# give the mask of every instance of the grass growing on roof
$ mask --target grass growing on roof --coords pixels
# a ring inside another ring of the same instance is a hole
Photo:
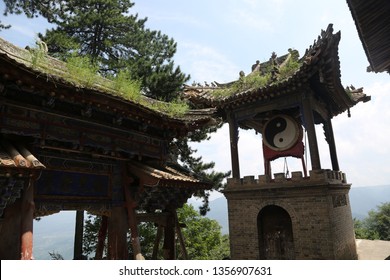
[[[163,102],[143,97],[140,81],[131,79],[130,74],[126,71],[121,71],[115,76],[109,79],[101,77],[98,73],[99,67],[95,64],[93,64],[88,56],[78,56],[76,55],[69,57],[63,69],[57,69],[51,65],[50,59],[47,55],[47,49],[37,43],[37,47],[29,48],[29,56],[25,58],[30,62],[32,67],[48,75],[57,76],[75,85],[90,88],[94,88],[121,97],[126,100],[132,101],[151,109],[168,115],[174,117],[179,117],[184,115],[190,109],[187,103],[178,99],[171,102]]]
[[[112,79],[113,89],[121,94],[122,94],[125,99],[130,100],[137,102],[139,102],[141,98],[141,83],[142,82],[131,79],[128,71],[121,71]]]
[[[216,97],[227,97],[232,95],[236,93],[242,92],[250,89],[263,87],[265,86],[270,82],[271,78],[271,74],[269,73],[262,75],[258,72],[241,78],[240,79],[229,86],[224,88],[219,88],[213,91],[213,95]]]
[[[30,57],[33,70],[34,69],[36,69],[40,67],[45,64],[46,60],[47,46],[43,41],[36,41],[36,46],[31,48],[28,48],[29,54],[30,52]]]
[[[183,116],[189,109],[189,105],[184,101],[180,99],[177,99],[173,101],[168,103],[169,102],[155,102],[151,103],[151,108],[165,113],[173,117],[176,116]]]
[[[291,58],[287,60],[287,61],[283,66],[279,68],[279,74],[278,81],[282,81],[293,75],[300,67],[303,64],[298,60],[297,60],[292,57]]]
[[[253,72],[246,76],[242,77],[228,86],[222,88],[218,88],[212,91],[213,97],[228,97],[238,93],[246,91],[252,89],[261,88],[271,84],[271,83],[276,84],[281,82],[292,76],[297,70],[301,67],[302,63],[299,59],[299,55],[297,51],[289,50],[290,54],[286,60],[277,68],[278,72],[276,75],[276,80],[272,81],[272,76],[271,72],[272,68],[270,65],[265,69],[263,71],[265,72]]]
[[[179,99],[169,102],[164,102],[151,99],[147,98],[142,98],[141,89],[141,82],[136,80],[131,79],[130,73],[127,71],[120,71],[112,80],[112,84],[111,88],[120,93],[125,99],[133,101],[138,103],[153,110],[165,113],[171,116],[181,116],[185,114],[189,109],[188,104],[183,101]]]
[[[30,49],[30,61],[33,68],[39,68],[40,71],[47,74],[60,77],[77,86],[92,88],[122,97],[123,99],[135,102],[153,110],[161,112],[173,117],[183,116],[189,109],[189,105],[180,99],[167,103],[143,97],[142,93],[141,82],[132,79],[129,73],[125,71],[119,73],[110,79],[105,79],[98,74],[98,66],[90,62],[91,60],[86,56],[73,56],[69,58],[66,66],[59,66],[59,69],[50,66],[50,58],[46,56],[45,45],[37,43],[37,47]],[[216,97],[226,97],[249,90],[264,87],[271,84],[276,84],[292,76],[298,70],[302,63],[298,58],[299,56],[298,52],[289,50],[290,54],[288,58],[278,67],[276,78],[272,79],[271,67],[267,67],[261,71],[255,72],[243,77],[227,86],[214,89],[211,93]]]
[[[97,65],[92,63],[89,57],[85,56],[73,56],[68,59],[66,66],[68,70],[68,79],[82,85],[87,87],[91,87],[96,82],[99,77],[97,73],[99,69]]]

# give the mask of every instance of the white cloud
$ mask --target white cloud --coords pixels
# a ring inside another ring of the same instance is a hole
[[[198,43],[193,43],[187,42],[185,43],[181,43],[178,47],[178,51],[175,60],[178,65],[182,65],[183,69],[182,70],[186,73],[191,73],[191,80],[194,81],[203,83],[205,81],[212,82],[211,79],[221,82],[228,82],[237,78],[239,71],[237,66],[235,65],[225,56],[218,50],[206,45],[202,45]]]
[[[380,83],[375,83],[366,87],[364,91],[373,97],[369,103],[355,105],[357,106],[351,109],[352,117],[340,116],[334,123],[334,127],[340,164],[341,168],[346,171],[349,179],[353,184],[359,186],[380,185],[389,184],[390,180],[390,149],[389,145],[390,133],[390,97],[390,82],[384,82]]]
[[[272,23],[275,17],[279,17],[281,10],[277,8],[271,8],[272,5],[267,1],[262,1],[246,0],[242,2],[234,1],[228,1],[225,20],[230,23],[233,23],[237,28],[249,34],[254,31],[259,32],[273,32],[274,30],[273,23]]]
[[[19,15],[11,14],[1,20],[6,24],[10,24],[12,28],[0,31],[0,36],[6,40],[18,46],[23,48],[28,45],[33,46],[36,40],[38,33],[44,33],[46,29],[50,29],[52,25],[48,23],[45,19],[41,18],[34,18],[30,19],[25,17],[23,14]]]

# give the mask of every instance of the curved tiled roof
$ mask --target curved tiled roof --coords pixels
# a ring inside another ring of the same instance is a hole
[[[314,87],[316,92],[330,107],[333,116],[343,112],[361,101],[367,101],[371,98],[364,94],[362,88],[356,89],[352,86],[346,89],[341,85],[340,76],[340,63],[338,53],[338,44],[340,40],[340,32],[333,34],[333,28],[330,23],[326,31],[322,30],[321,34],[313,44],[306,51],[303,57],[297,61],[298,67],[287,77],[271,79],[264,85],[252,87],[246,89],[233,91],[230,95],[219,94],[221,90],[231,88],[241,80],[239,80],[226,84],[212,83],[212,86],[202,86],[198,85],[186,86],[182,94],[193,103],[201,108],[214,107],[221,109],[235,109],[247,103],[258,102],[262,101],[267,102],[271,100],[292,94],[307,87]],[[290,56],[286,55],[282,57],[282,62],[275,61],[280,65],[286,62]],[[260,64],[260,67],[267,68],[267,62]],[[256,66],[253,72],[245,77],[248,77],[256,72]]]
[[[29,76],[28,84],[36,88],[42,88],[50,94],[60,91],[61,87],[68,89],[67,91],[81,95],[82,92],[95,95],[101,97],[100,105],[95,97],[95,101],[97,106],[110,104],[110,111],[116,110],[123,111],[127,108],[132,108],[138,110],[141,114],[150,116],[178,126],[183,126],[191,130],[191,126],[196,123],[205,125],[210,121],[212,121],[213,109],[197,110],[187,110],[183,113],[173,114],[163,108],[169,108],[172,104],[154,99],[141,95],[140,100],[132,100],[128,98],[122,93],[109,86],[112,81],[99,77],[90,85],[81,84],[74,80],[69,79],[70,74],[66,63],[44,54],[44,63],[34,63],[30,50],[19,48],[0,38],[0,61],[5,62],[12,66],[13,70],[8,67],[1,73],[9,78],[11,72],[20,71],[15,76],[18,82],[24,83],[23,79],[28,79],[23,76]]]
[[[367,57],[370,63],[370,68],[367,70],[372,70],[376,72],[381,72],[386,71],[390,73],[390,2],[387,0],[346,0],[350,9],[353,18],[360,38]]]
[[[24,145],[16,145],[5,140],[1,140],[0,143],[0,167],[24,168],[46,168]]]

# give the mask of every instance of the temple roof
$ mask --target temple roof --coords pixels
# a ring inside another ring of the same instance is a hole
[[[97,76],[91,84],[80,82],[80,77],[72,78],[66,63],[49,56],[45,53],[41,54],[41,57],[36,58],[30,49],[21,49],[0,38],[0,59],[1,63],[0,76],[5,81],[15,81],[22,88],[32,92],[46,95],[64,100],[69,100],[75,103],[86,103],[93,107],[97,107],[110,113],[116,112],[124,117],[127,115],[130,117],[142,116],[142,118],[158,125],[163,123],[167,126],[181,129],[185,131],[190,131],[209,124],[213,122],[212,116],[214,109],[191,110],[184,106],[178,109],[175,104],[159,101],[143,95],[138,99],[127,98],[125,93],[119,91],[112,85],[112,81]],[[0,91],[5,90],[1,86]]]
[[[347,110],[361,101],[367,101],[371,98],[365,95],[362,88],[357,89],[352,86],[344,88],[340,80],[340,63],[338,53],[338,46],[340,39],[340,32],[333,34],[333,28],[330,23],[326,31],[322,30],[321,34],[307,50],[300,59],[297,51],[290,49],[288,54],[278,57],[273,53],[269,61],[261,63],[257,62],[252,67],[252,72],[246,76],[241,70],[239,79],[230,83],[222,84],[214,82],[209,85],[193,85],[185,87],[183,95],[199,108],[215,107],[219,110],[233,110],[254,102],[266,104],[272,100],[284,98],[310,88],[322,102],[326,103],[332,117]]]
[[[15,145],[15,144],[5,140],[1,140],[0,143],[0,167],[17,168],[45,168],[45,166],[27,149],[24,145],[20,144]]]
[[[353,18],[361,41],[370,64],[369,70],[377,72],[382,72],[386,71],[390,72],[390,3],[388,0],[347,0]]]
[[[128,166],[130,173],[139,178],[140,182],[143,186],[139,193],[138,205],[138,209],[142,210],[153,211],[157,209],[164,209],[169,206],[178,207],[182,207],[192,195],[202,190],[210,190],[213,184],[200,179],[194,174],[177,164],[170,163],[162,164],[156,162],[145,162],[131,161]]]

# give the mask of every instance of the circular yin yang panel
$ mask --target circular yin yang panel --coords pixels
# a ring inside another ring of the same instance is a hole
[[[270,148],[276,151],[282,151],[286,150],[290,148],[297,142],[299,135],[299,128],[297,122],[292,118],[286,115],[278,115],[269,120],[264,127],[263,132],[263,140],[266,145]]]

